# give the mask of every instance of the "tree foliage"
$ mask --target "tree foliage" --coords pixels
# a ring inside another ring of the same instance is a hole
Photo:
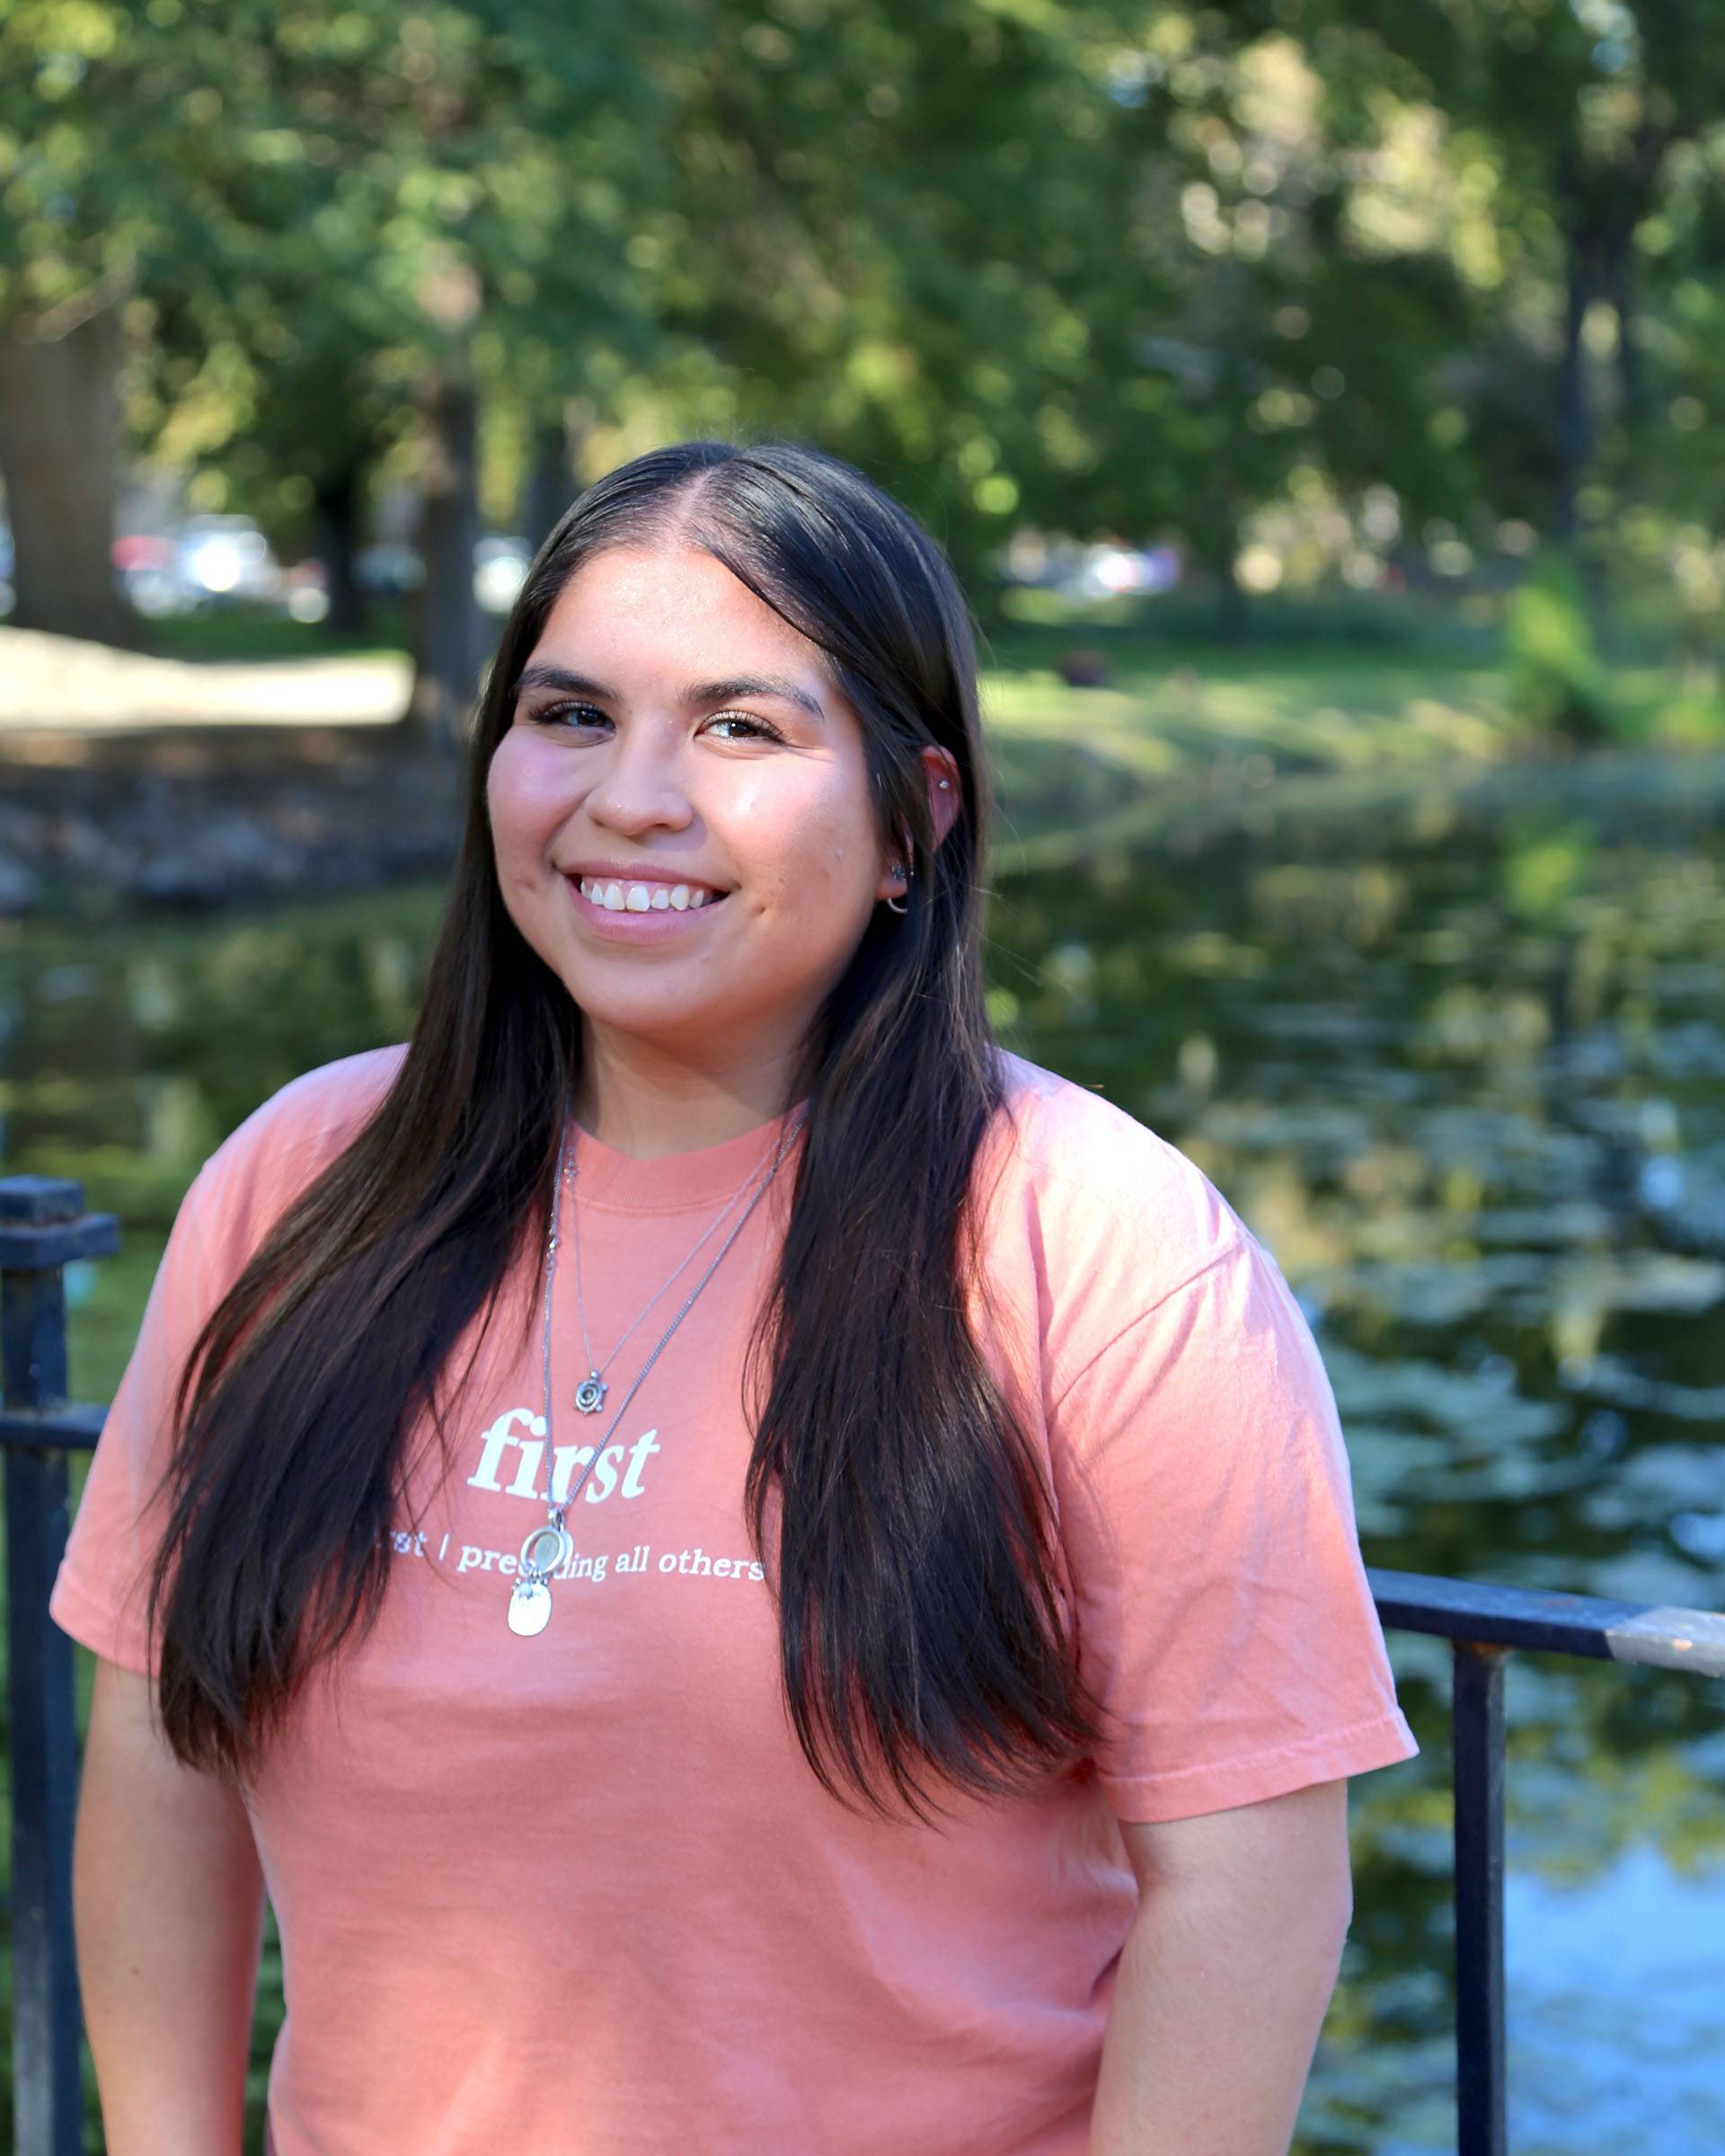
[[[1725,52],[1705,0],[1225,0],[1210,6],[1049,0],[603,0],[574,12],[538,0],[14,0],[0,33],[0,369],[27,364],[111,312],[128,445],[300,543],[339,549],[385,480],[422,487],[430,543],[455,555],[484,513],[541,528],[587,471],[648,441],[692,431],[800,433],[856,458],[911,499],[975,576],[1015,527],[1181,539],[1237,609],[1255,561],[1368,582],[1385,561],[1501,558],[1501,531],[1588,539],[1622,562],[1689,561],[1691,588],[1709,589],[1717,532],[1694,452],[1716,433]],[[0,425],[22,577],[37,499]],[[447,726],[475,642],[470,629],[434,661]]]

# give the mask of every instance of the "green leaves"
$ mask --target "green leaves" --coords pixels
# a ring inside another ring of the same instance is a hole
[[[416,471],[417,412],[441,376],[471,371],[484,402],[488,507],[512,516],[529,444],[579,403],[597,462],[680,431],[804,434],[872,468],[912,501],[975,576],[1016,523],[1146,537],[1171,528],[1226,575],[1265,506],[1286,507],[1314,473],[1345,514],[1388,488],[1406,533],[1440,518],[1483,548],[1501,518],[1549,525],[1564,506],[1668,488],[1689,505],[1715,400],[1708,389],[1663,425],[1687,375],[1711,379],[1713,338],[1686,325],[1716,280],[1724,53],[1703,0],[1585,11],[1490,0],[1240,0],[1139,9],[1048,0],[358,0],[337,7],[255,0],[18,0],[0,23],[0,332],[51,338],[78,314],[133,295],[125,390],[135,451],[185,456],[266,516],[324,466]],[[1564,323],[1565,300],[1629,325],[1618,389]],[[1587,393],[1561,399],[1552,355],[1566,334]]]

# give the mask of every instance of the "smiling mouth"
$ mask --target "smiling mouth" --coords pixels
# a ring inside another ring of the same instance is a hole
[[[727,895],[701,885],[659,883],[591,877],[569,878],[583,897],[598,909],[610,913],[684,912],[703,910],[721,903]]]

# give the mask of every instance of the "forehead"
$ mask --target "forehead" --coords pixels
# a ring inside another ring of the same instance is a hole
[[[770,607],[712,555],[698,548],[678,545],[663,548],[612,548],[589,558],[567,580],[548,614],[530,658],[562,660],[596,674],[628,672],[641,679],[713,673],[715,661],[771,667],[792,676],[825,701],[836,693],[823,651]]]

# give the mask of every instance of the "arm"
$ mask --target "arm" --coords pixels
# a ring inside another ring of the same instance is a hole
[[[1122,1824],[1121,1831],[1140,1886],[1140,1906],[1119,1961],[1091,2125],[1089,2156],[1287,2156],[1317,2038],[1332,1993],[1352,1910],[1345,1778],[1230,1809],[1160,1825]]]
[[[75,1842],[74,1912],[84,2011],[97,2075],[109,2156],[232,2156],[242,2143],[246,2074],[264,1906],[263,1883],[247,1815],[238,1794],[214,1778],[187,1770],[175,1760],[152,1720],[151,1681],[99,1657],[84,1755]]]

